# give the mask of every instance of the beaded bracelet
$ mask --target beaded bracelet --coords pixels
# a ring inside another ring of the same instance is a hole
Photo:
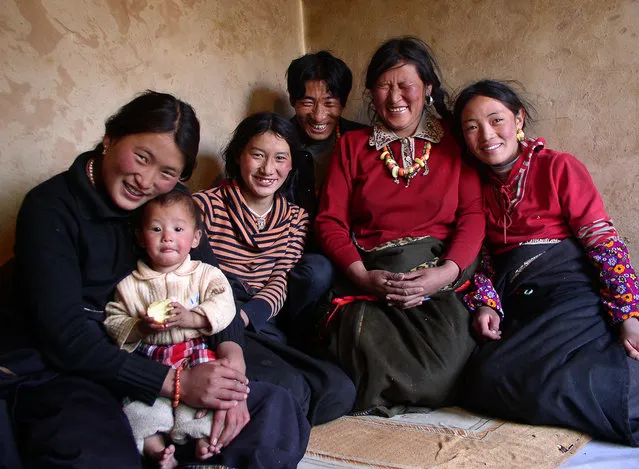
[[[172,405],[173,408],[177,408],[180,398],[180,372],[181,372],[183,368],[181,366],[176,369],[174,384],[175,383],[174,395]]]

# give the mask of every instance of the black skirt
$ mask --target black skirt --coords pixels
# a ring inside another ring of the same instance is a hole
[[[475,346],[469,330],[469,313],[453,290],[473,274],[470,268],[451,288],[437,293],[418,307],[403,309],[388,306],[385,301],[357,301],[342,307],[328,326],[331,349],[342,367],[354,381],[357,389],[356,410],[373,412],[389,416],[403,411],[406,406],[440,407],[454,402],[464,366]],[[367,269],[381,269],[393,272],[407,272],[416,268],[434,266],[444,251],[444,244],[435,238],[429,237],[402,243],[392,243],[381,249],[360,253]],[[342,283],[335,286],[336,296],[364,294]]]
[[[495,258],[495,286],[502,299],[505,317],[501,324],[502,340],[488,342],[478,349],[467,365],[465,404],[472,409],[523,423],[553,425],[575,428],[598,438],[637,446],[639,407],[639,362],[628,357],[619,341],[617,330],[610,325],[599,295],[598,272],[590,263],[581,247],[575,240],[569,239],[556,244],[522,246]]]

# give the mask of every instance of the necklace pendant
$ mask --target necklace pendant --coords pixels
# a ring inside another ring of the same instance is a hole
[[[406,183],[405,188],[408,188],[412,179],[417,175],[417,172],[412,172],[414,173],[409,174],[406,179]]]
[[[250,215],[255,221],[256,226],[258,231],[262,231],[266,227],[268,218],[271,211],[273,207],[273,203],[269,208],[264,214],[260,215],[255,212],[251,207],[247,205],[246,207],[250,213]]]
[[[427,163],[428,162],[424,162],[424,164],[422,176],[425,176],[429,174],[429,167]]]

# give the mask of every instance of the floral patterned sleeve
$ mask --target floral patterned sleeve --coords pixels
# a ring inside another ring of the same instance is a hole
[[[485,246],[481,253],[482,256],[480,264],[473,277],[471,282],[472,284],[468,293],[464,295],[463,299],[468,309],[472,312],[476,311],[480,306],[487,306],[497,311],[503,320],[504,315],[500,299],[493,285],[491,278],[494,277],[494,270],[492,264],[492,260]]]
[[[631,317],[639,317],[639,284],[636,273],[631,263],[627,246],[616,236],[593,246],[586,246],[587,255],[599,270],[599,276],[601,284],[600,292],[602,301],[608,312],[613,323],[619,323]]]

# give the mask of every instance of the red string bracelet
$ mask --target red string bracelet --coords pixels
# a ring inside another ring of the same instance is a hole
[[[173,402],[172,401],[172,406],[173,408],[177,408],[180,398],[180,372],[182,371],[183,367],[181,366],[176,369],[175,378],[174,385],[175,383]]]

